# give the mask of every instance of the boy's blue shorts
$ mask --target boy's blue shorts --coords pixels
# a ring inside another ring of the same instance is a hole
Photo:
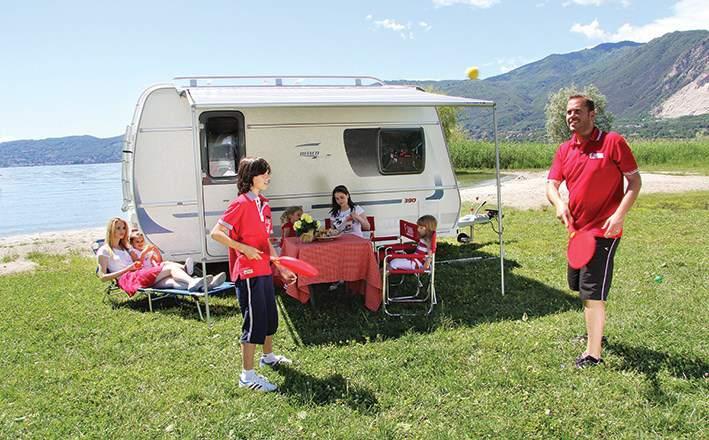
[[[278,316],[272,274],[245,279],[240,279],[236,281],[237,294],[243,319],[242,334],[240,339],[242,343],[263,344],[266,336],[270,336],[276,333],[278,326]]]

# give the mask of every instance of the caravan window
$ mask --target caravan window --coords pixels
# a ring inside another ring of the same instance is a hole
[[[420,128],[416,129],[384,129],[380,130],[379,141],[379,147],[380,169],[383,174],[397,174],[420,173],[424,170],[424,142],[423,129]]]
[[[403,174],[417,174],[423,172],[425,164],[425,141],[423,128],[385,128],[367,128],[365,129],[345,129],[344,134],[344,141],[347,157],[355,173],[360,176],[390,175]]]
[[[239,112],[211,112],[201,115],[200,119],[202,123],[203,167],[209,177],[215,179],[235,179],[237,168],[243,150],[243,118]]]

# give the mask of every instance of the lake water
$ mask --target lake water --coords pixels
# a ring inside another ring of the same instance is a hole
[[[107,164],[91,164],[0,168],[0,237],[46,231],[67,230],[104,226],[108,219],[114,216],[124,216],[120,209],[122,202],[121,177],[121,163],[109,163]],[[457,176],[460,187],[470,187],[494,181],[494,173],[462,173]]]
[[[121,164],[117,163],[97,164],[46,166],[0,168],[0,236],[18,235],[46,231],[80,229],[92,227],[104,226],[109,218],[115,216],[125,216],[120,209],[122,202],[121,177]]]

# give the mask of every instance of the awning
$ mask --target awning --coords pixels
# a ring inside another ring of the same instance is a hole
[[[199,107],[336,107],[361,106],[452,106],[493,107],[495,102],[425,92],[413,87],[407,86],[368,86],[212,86],[186,87],[182,89],[190,96],[194,106]]]

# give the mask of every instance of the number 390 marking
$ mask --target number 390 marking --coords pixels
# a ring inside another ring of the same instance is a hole
[[[404,201],[404,203],[408,204],[412,203],[416,203],[417,198],[405,198]]]

